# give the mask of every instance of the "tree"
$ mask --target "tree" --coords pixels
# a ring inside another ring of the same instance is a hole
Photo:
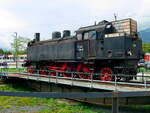
[[[15,31],[16,36],[12,36],[14,37],[13,43],[12,41],[11,45],[15,59],[16,63],[16,68],[18,68],[18,54],[25,54],[26,52],[27,43],[31,40],[29,39],[24,37],[18,36],[17,37],[17,33]]]
[[[4,50],[4,54],[12,54],[12,51],[6,50]]]
[[[21,54],[27,53],[26,52],[27,43],[31,40],[28,38],[27,38],[19,36],[17,37],[18,36],[14,36],[14,39],[12,43],[11,44],[11,45],[14,55]]]
[[[0,55],[8,54],[12,54],[12,52],[11,51],[0,48]]]
[[[2,49],[0,49],[0,55],[4,54],[4,50]]]

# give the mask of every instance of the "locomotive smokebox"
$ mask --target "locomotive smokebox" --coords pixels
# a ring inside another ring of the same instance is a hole
[[[40,41],[40,33],[35,33],[34,38],[35,36],[35,41],[38,42]]]
[[[71,35],[71,31],[69,30],[64,30],[63,33],[63,37],[69,37]]]
[[[52,35],[52,39],[62,38],[61,37],[61,33],[56,31],[57,32],[53,32]]]

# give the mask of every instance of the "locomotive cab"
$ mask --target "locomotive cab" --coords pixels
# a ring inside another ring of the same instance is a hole
[[[76,31],[76,34],[78,35],[76,35],[78,40],[86,40],[90,39],[88,40],[97,39],[103,39],[103,38],[105,34],[109,34],[113,32],[113,28],[112,24],[104,20],[105,21],[99,22],[99,24],[91,26],[84,27],[78,28],[80,29]]]
[[[105,21],[100,22],[96,25],[91,26],[83,27],[76,31],[76,35],[78,42],[76,44],[77,51],[76,56],[77,59],[88,59],[86,60],[95,59],[97,56],[97,52],[102,56],[103,55],[104,45],[104,38],[105,34],[108,34],[113,32],[113,29],[112,24],[104,20]],[[97,51],[97,48],[99,50],[100,48],[100,51]]]

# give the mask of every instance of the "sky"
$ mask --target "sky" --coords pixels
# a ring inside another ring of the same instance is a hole
[[[71,30],[73,35],[75,30],[82,26],[92,25],[95,21],[98,22],[104,20],[113,21],[114,19],[114,12],[117,16],[117,20],[128,18],[132,18],[138,22],[138,30],[142,30],[150,27],[150,0],[0,0],[0,48],[11,49],[10,43],[12,42],[13,38],[14,32],[17,32],[19,36],[27,37],[28,38],[33,39],[34,33],[36,32],[40,32],[41,34],[41,38],[42,40],[49,39],[51,38],[51,34],[54,30],[55,31]]]

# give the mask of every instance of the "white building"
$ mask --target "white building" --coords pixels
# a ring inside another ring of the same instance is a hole
[[[14,55],[0,55],[0,68],[16,68],[16,59]],[[17,59],[18,68],[21,68],[22,66],[23,63],[24,65],[26,58],[27,60],[27,55],[25,54],[23,55],[18,55],[18,61]]]

